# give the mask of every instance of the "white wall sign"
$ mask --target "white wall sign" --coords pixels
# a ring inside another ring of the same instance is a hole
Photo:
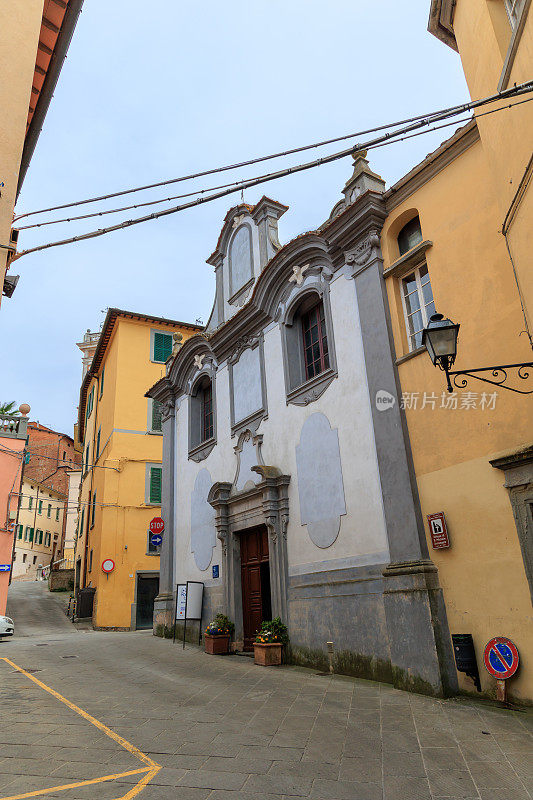
[[[178,620],[184,620],[185,616],[187,596],[187,588],[186,584],[177,586],[177,595],[176,618]]]
[[[186,589],[186,618],[189,619],[196,620],[201,619],[202,613],[203,590],[204,586],[202,582],[188,582]]]

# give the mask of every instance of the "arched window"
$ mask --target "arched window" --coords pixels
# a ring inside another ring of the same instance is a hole
[[[202,448],[207,443],[212,443],[215,437],[215,397],[213,381],[206,375],[202,375],[195,385],[190,395],[189,446],[189,451],[195,451]]]
[[[328,295],[313,291],[304,295],[299,303],[289,311],[282,325],[282,335],[287,396],[288,401],[297,404],[306,404],[318,398],[336,375],[331,314]]]
[[[403,255],[416,245],[422,241],[422,234],[419,217],[417,215],[407,223],[400,231],[397,238],[400,255]]]

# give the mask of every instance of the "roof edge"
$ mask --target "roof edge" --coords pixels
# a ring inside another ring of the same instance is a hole
[[[431,0],[431,4],[427,30],[433,35],[447,45],[456,52],[459,52],[454,30],[453,26],[453,22],[456,0]]]

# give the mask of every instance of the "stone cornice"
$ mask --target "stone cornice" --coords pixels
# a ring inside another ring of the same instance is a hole
[[[411,269],[419,265],[424,259],[426,251],[432,246],[433,242],[429,240],[424,240],[413,247],[403,255],[392,263],[383,273],[384,277],[392,276],[401,276],[406,270]]]
[[[428,25],[427,30],[458,53],[458,49],[453,26],[453,20],[456,0],[432,0],[430,10]]]

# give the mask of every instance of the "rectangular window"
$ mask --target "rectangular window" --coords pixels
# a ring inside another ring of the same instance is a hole
[[[28,508],[30,511],[33,507],[33,498],[31,495],[29,498],[29,503]]]
[[[102,427],[99,427],[97,435],[96,445],[95,462],[97,462],[99,457],[100,451],[101,428]]]
[[[93,528],[95,523],[95,514],[96,496],[96,492],[95,492],[92,499],[91,510],[90,527]]]
[[[29,533],[29,542],[33,542],[34,538],[34,528],[30,528]]]
[[[89,451],[90,445],[88,444],[85,451],[85,471],[87,471],[89,467]]]
[[[426,264],[416,269],[402,280],[402,297],[410,352],[421,346],[423,329],[428,325],[429,319],[435,312],[435,306],[427,266]]]
[[[27,558],[27,554],[25,552],[23,555],[23,563],[26,563]]]
[[[152,360],[159,363],[166,363],[172,352],[172,335],[158,332],[153,332],[153,356]]]
[[[329,368],[329,358],[327,337],[323,304],[321,302],[302,315],[302,326],[305,370],[306,372],[306,380],[312,378]]]
[[[34,556],[33,559],[33,564],[35,565],[37,561],[37,556]]]
[[[26,526],[24,534],[24,541],[28,541],[29,539],[29,535],[30,527],[28,526]]]
[[[38,502],[38,513],[41,514],[42,514],[42,510],[43,502],[44,501],[40,500]]]
[[[162,432],[162,404],[156,400],[152,400],[151,417],[151,431],[156,432]]]
[[[56,509],[56,513],[55,517],[56,521],[59,521],[59,517],[60,509],[58,506]]]
[[[20,525],[18,527],[18,538],[19,540],[22,539],[23,535],[23,527],[24,526]]]
[[[88,419],[90,416],[92,412],[94,401],[94,384],[89,394],[87,401],[86,419]]]
[[[212,389],[212,385],[211,382],[202,389],[202,441],[206,441],[212,438],[214,434],[213,400]]]
[[[105,366],[104,365],[100,378],[100,392],[99,396],[101,399],[103,394],[104,388],[105,368]]]
[[[151,467],[150,472],[149,495],[150,503],[161,505],[161,494],[162,472],[162,467]]]
[[[78,537],[82,537],[84,530],[84,513],[85,509],[83,508],[81,513],[80,524],[79,530]]]
[[[52,505],[50,504],[48,504],[47,509],[47,517],[49,518],[51,517]]]
[[[37,532],[38,540],[36,536],[36,543],[40,545],[42,545],[43,541],[43,532],[42,530],[38,530]]]
[[[45,540],[44,543],[46,547],[50,547],[51,541],[51,536],[50,532],[46,532],[45,536]]]
[[[91,572],[92,570],[93,556],[93,552],[92,548],[89,555],[89,559],[88,572]]]

